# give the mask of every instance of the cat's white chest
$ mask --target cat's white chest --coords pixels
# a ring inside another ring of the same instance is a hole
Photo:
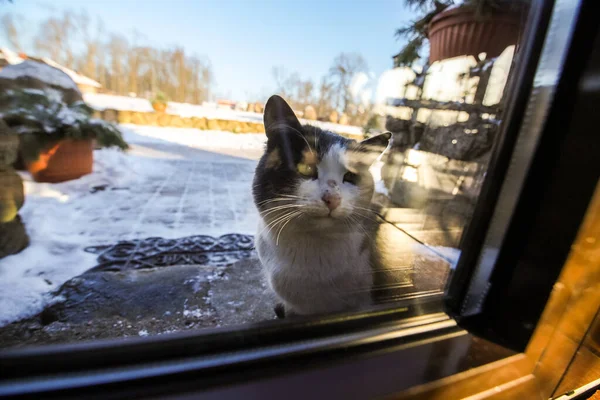
[[[259,234],[256,239],[256,247],[269,285],[287,307],[300,314],[309,314],[349,310],[370,304],[371,300],[372,273],[370,265],[370,249],[364,246],[364,236],[359,231],[330,236],[324,236],[316,234],[300,234],[281,237],[277,245],[275,238],[267,234]],[[258,232],[262,231],[261,225]]]

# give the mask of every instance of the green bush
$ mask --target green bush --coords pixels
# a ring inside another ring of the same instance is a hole
[[[61,101],[59,96],[48,96],[47,92],[34,89],[23,89],[19,90],[8,90],[0,94],[0,117],[12,130],[20,135],[22,154],[25,160],[36,160],[42,150],[63,139],[95,139],[100,147],[117,147],[125,151],[128,147],[117,127],[113,124],[100,120],[91,118],[93,111],[88,105],[81,101],[68,105]]]
[[[157,103],[166,104],[169,100],[168,96],[165,93],[161,92],[157,92],[154,96],[151,101],[151,103]]]

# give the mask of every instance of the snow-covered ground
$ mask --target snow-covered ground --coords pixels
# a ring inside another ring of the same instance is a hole
[[[94,172],[77,180],[55,184],[33,182],[27,173],[22,174],[26,192],[26,203],[20,212],[31,240],[30,246],[20,253],[0,260],[0,326],[37,313],[53,299],[51,293],[66,281],[96,265],[96,256],[82,251],[87,246],[112,243],[122,240],[156,236],[174,238],[197,234],[217,236],[227,233],[253,234],[257,216],[252,202],[250,187],[256,161],[248,159],[248,153],[259,155],[264,145],[264,135],[236,135],[232,133],[185,129],[127,126],[123,128],[125,139],[134,147],[127,153],[110,149],[96,150],[94,154]],[[240,157],[231,156],[240,153]]]
[[[248,150],[263,150],[267,139],[265,133],[245,134],[238,134],[230,132],[220,131],[211,131],[188,128],[175,128],[171,129],[167,128],[159,127],[132,125],[121,125],[125,130],[126,141],[128,136],[132,132],[144,138],[134,139],[148,143],[154,140],[160,142],[168,142],[199,149],[219,149]],[[168,129],[168,134],[164,134]]]
[[[253,234],[257,221],[257,214],[251,198],[251,183],[256,161],[264,148],[265,134],[236,134],[228,132],[126,125],[121,127],[125,138],[133,147],[128,153],[110,149],[96,150],[94,154],[94,172],[77,180],[55,184],[33,182],[28,173],[22,173],[26,194],[26,202],[20,213],[31,239],[31,245],[20,253],[0,260],[0,326],[36,314],[54,300],[52,293],[68,280],[95,266],[97,256],[83,251],[85,247],[103,244],[113,244],[120,240],[154,237],[175,238],[200,234],[217,236],[228,233]],[[441,247],[432,249],[453,264],[458,260],[459,250]],[[380,162],[372,171],[378,181]],[[424,251],[420,246],[414,251]],[[431,256],[431,251],[423,254]]]
[[[263,114],[259,113],[236,110],[218,107],[216,104],[210,104],[198,105],[186,103],[169,102],[167,106],[166,113],[174,115],[178,115],[185,118],[193,117],[257,123],[260,124],[263,122]],[[122,111],[153,112],[152,106],[149,100],[141,98],[103,94],[88,94],[83,95],[85,102],[96,110],[101,111],[108,109],[112,109]],[[363,128],[356,126],[342,125],[335,123],[300,119],[301,123],[314,125],[323,129],[339,133],[343,133],[353,135],[363,135]]]

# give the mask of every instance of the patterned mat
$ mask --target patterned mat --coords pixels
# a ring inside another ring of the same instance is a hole
[[[120,271],[171,266],[176,265],[196,265],[209,264],[215,266],[225,266],[240,260],[249,258],[254,255],[254,248],[253,235],[228,234],[217,238],[209,236],[199,235],[191,236],[175,239],[167,239],[154,237],[140,240],[122,241],[114,245],[92,246],[85,248],[85,251],[94,254],[98,254],[98,265],[86,272]]]

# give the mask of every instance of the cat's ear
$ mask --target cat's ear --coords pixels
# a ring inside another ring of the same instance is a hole
[[[384,132],[384,133],[371,137],[360,142],[359,143],[360,146],[365,147],[377,148],[381,148],[383,152],[387,147],[392,136],[391,132]]]
[[[268,100],[265,107],[264,116],[264,126],[267,137],[270,138],[275,134],[286,128],[291,128],[299,132],[302,132],[302,127],[294,112],[284,99],[277,95],[273,95]]]
[[[354,147],[353,150],[361,156],[357,158],[358,163],[369,166],[375,162],[380,155],[386,150],[390,142],[392,135],[389,131],[383,133],[357,143]]]

